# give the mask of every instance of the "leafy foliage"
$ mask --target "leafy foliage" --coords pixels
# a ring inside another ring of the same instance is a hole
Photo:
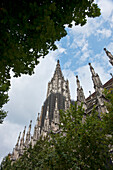
[[[4,92],[4,84],[8,90],[10,85],[10,70],[12,69],[15,77],[21,76],[21,74],[27,74],[32,75],[34,68],[39,62],[39,57],[44,56],[48,54],[49,50],[54,50],[57,48],[54,41],[59,40],[67,34],[66,30],[64,25],[67,24],[70,28],[72,25],[72,21],[74,21],[76,25],[81,24],[79,25],[84,25],[87,21],[86,17],[96,17],[100,15],[100,10],[93,0],[89,1],[90,0],[80,0],[82,1],[74,0],[70,1],[68,0],[64,0],[60,1],[56,0],[50,1],[52,0],[37,0],[39,1],[33,0],[16,0],[16,4],[14,0],[7,1],[5,0],[1,0],[0,9],[0,24],[1,26],[0,31],[1,35],[0,40],[0,93],[2,99],[2,94],[6,98],[1,100],[5,103],[8,101],[7,94],[7,90]],[[0,109],[2,108],[2,104],[0,102]]]
[[[0,170],[4,170],[2,169],[7,170],[8,170],[12,168],[11,165],[10,155],[9,155],[5,157],[2,162],[0,168]]]
[[[2,78],[0,81],[0,125],[2,123],[4,119],[7,115],[7,111],[6,113],[2,108],[4,104],[8,102],[8,92],[10,83],[9,80],[4,80],[4,82]]]
[[[51,134],[44,139],[40,138],[37,142],[34,148],[29,148],[20,159],[18,159],[11,167],[11,163],[11,162],[7,161],[2,163],[3,170],[9,166],[11,170],[20,169],[25,169],[32,170],[30,169],[41,170],[48,170],[53,169],[57,170],[67,169],[65,170],[73,169],[71,170],[80,169],[92,169],[96,170],[98,169],[102,170],[107,169],[112,169],[113,165],[112,161],[113,159],[113,151],[112,153],[113,147],[113,94],[110,92],[106,92],[107,97],[109,101],[107,104],[108,113],[101,114],[101,118],[99,117],[99,113],[94,110],[91,114],[84,117],[84,110],[82,107],[82,105],[77,107],[77,104],[70,106],[69,110],[60,112],[60,133],[55,134],[51,132]]]

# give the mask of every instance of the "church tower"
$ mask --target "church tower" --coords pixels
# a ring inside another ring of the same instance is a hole
[[[46,99],[42,107],[41,114],[39,120],[40,118],[38,125],[38,129],[35,125],[34,134],[32,138],[32,144],[33,146],[35,142],[40,136],[44,137],[46,136],[48,132],[52,131],[55,132],[58,130],[59,130],[59,118],[60,120],[59,111],[60,109],[65,110],[66,110],[69,108],[71,101],[70,97],[69,84],[68,80],[65,80],[61,70],[59,61],[58,59],[55,71],[53,76],[51,80],[48,84],[47,94]]]

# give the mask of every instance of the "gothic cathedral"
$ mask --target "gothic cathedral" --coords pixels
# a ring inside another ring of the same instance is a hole
[[[31,125],[32,121],[30,121],[30,123],[29,128],[25,136],[26,126],[21,137],[21,133],[20,133],[16,144],[11,155],[11,160],[14,161],[18,159],[24,153],[25,149],[29,147],[30,143],[32,147],[35,145],[40,136],[44,137],[50,132],[58,133],[60,132],[59,125],[59,110],[61,109],[65,111],[69,108],[70,104],[74,104],[74,101],[71,100],[68,80],[65,80],[61,70],[59,60],[58,60],[54,74],[51,80],[48,84],[47,96],[45,101],[41,109],[41,113],[39,113],[37,119],[36,124],[34,128],[34,132],[32,136],[31,135]],[[76,76],[77,90],[77,105],[81,105],[82,102],[85,111],[84,114],[85,117],[85,114],[90,114],[92,110],[94,105],[99,113],[103,112],[107,112],[107,110],[104,104],[106,100],[102,92],[104,88],[109,89],[113,87],[113,77],[107,82],[103,85],[98,74],[95,71],[90,62],[89,64],[89,68],[91,73],[92,79],[94,86],[95,92],[92,94],[87,98],[86,99],[82,88],[79,81],[78,76]],[[110,62],[113,66],[113,57],[110,52],[105,49],[107,48],[104,48],[105,51],[110,60]]]

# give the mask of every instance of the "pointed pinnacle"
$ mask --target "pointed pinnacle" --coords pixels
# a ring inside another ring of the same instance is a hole
[[[95,76],[96,74],[93,67],[92,67],[91,63],[89,63],[91,74],[92,72],[92,76]]]
[[[18,146],[21,134],[21,133],[20,131],[18,138],[16,146]]]
[[[77,88],[80,88],[80,82],[78,78],[78,75],[76,75]]]
[[[26,129],[26,125],[24,128],[23,135],[23,139],[25,134]]]
[[[58,65],[59,64],[59,60],[57,60]]]

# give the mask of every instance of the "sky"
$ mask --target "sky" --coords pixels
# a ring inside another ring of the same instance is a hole
[[[113,73],[113,68],[109,61],[109,60],[104,51],[103,48],[107,48],[113,55],[113,0],[95,0],[99,6],[101,10],[101,16],[96,18],[88,18],[87,24],[84,26],[74,26],[74,24],[72,28],[66,28],[68,34],[58,42],[56,42],[58,49],[55,51],[51,51],[44,59],[40,59],[40,64],[35,68],[35,72],[32,76],[24,75],[19,78],[11,78],[11,87],[9,92],[9,96],[10,100],[3,108],[8,111],[8,115],[5,119],[3,124],[0,127],[0,161],[9,153],[11,153],[17,141],[18,136],[20,131],[22,132],[26,124],[28,130],[29,123],[31,119],[33,121],[32,126],[32,132],[36,122],[37,114],[41,112],[41,108],[46,98],[47,90],[47,86],[53,75],[56,65],[57,60],[59,59],[64,78],[69,80],[69,84],[71,99],[76,100],[76,81],[75,76],[78,75],[79,79],[84,91],[86,97],[90,96],[89,95],[89,91],[94,92],[94,90],[88,63],[91,62],[96,72],[98,73],[103,84],[111,78],[110,73]]]

